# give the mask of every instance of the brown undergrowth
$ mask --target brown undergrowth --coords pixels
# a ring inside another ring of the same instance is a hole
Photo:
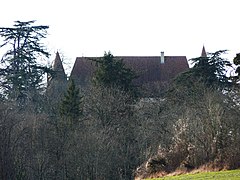
[[[227,170],[232,170],[232,168],[230,166],[222,164],[217,164],[214,162],[208,163],[201,166],[197,168],[188,168],[183,165],[182,165],[174,170],[172,171],[162,170],[156,171],[154,172],[147,168],[147,164],[149,161],[145,163],[144,164],[145,167],[141,167],[146,169],[140,169],[140,167],[137,169],[136,173],[135,180],[142,180],[148,178],[159,178],[163,177],[176,176],[184,174],[195,174],[205,172],[213,172]],[[140,170],[142,171],[139,171]]]

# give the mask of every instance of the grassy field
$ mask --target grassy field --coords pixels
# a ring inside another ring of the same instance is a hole
[[[214,180],[240,180],[240,170],[232,170],[230,171],[209,172],[206,172],[194,174],[190,174],[175,176],[160,178],[150,179],[153,180],[177,180],[194,180],[192,179],[205,180],[205,179],[209,180],[213,179]]]

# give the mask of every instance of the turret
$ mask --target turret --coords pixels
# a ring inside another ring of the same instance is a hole
[[[67,85],[67,77],[65,73],[61,59],[59,54],[57,51],[56,55],[55,59],[54,59],[51,71],[48,75],[48,82],[47,93],[49,96],[56,97],[61,96],[66,89]]]
[[[201,57],[207,57],[207,54],[205,50],[205,49],[204,45],[202,49]]]

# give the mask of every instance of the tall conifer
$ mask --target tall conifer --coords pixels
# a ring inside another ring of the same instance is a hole
[[[80,95],[79,90],[76,86],[73,80],[71,78],[69,86],[65,95],[64,96],[62,101],[60,105],[60,114],[64,121],[68,121],[64,123],[66,123],[71,126],[73,126],[78,122],[79,118],[82,113],[81,105],[81,101],[82,97]]]

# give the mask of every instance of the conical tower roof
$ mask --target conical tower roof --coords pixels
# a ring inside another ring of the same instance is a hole
[[[53,68],[51,68],[55,71],[59,71],[57,72],[61,71],[65,73],[61,59],[59,54],[57,51],[55,59],[53,62]]]
[[[53,66],[52,69],[54,73],[54,78],[58,78],[57,79],[61,78],[65,80],[66,78],[66,74],[64,70],[64,68],[59,54],[57,51],[55,59],[53,62]]]
[[[207,57],[207,54],[205,50],[205,49],[204,45],[202,49],[201,57]]]
[[[52,71],[49,75],[48,82],[47,94],[50,96],[48,97],[57,98],[65,91],[67,84],[67,76],[65,73],[61,59],[59,54],[57,51],[56,55],[55,59],[54,59],[52,67]]]

